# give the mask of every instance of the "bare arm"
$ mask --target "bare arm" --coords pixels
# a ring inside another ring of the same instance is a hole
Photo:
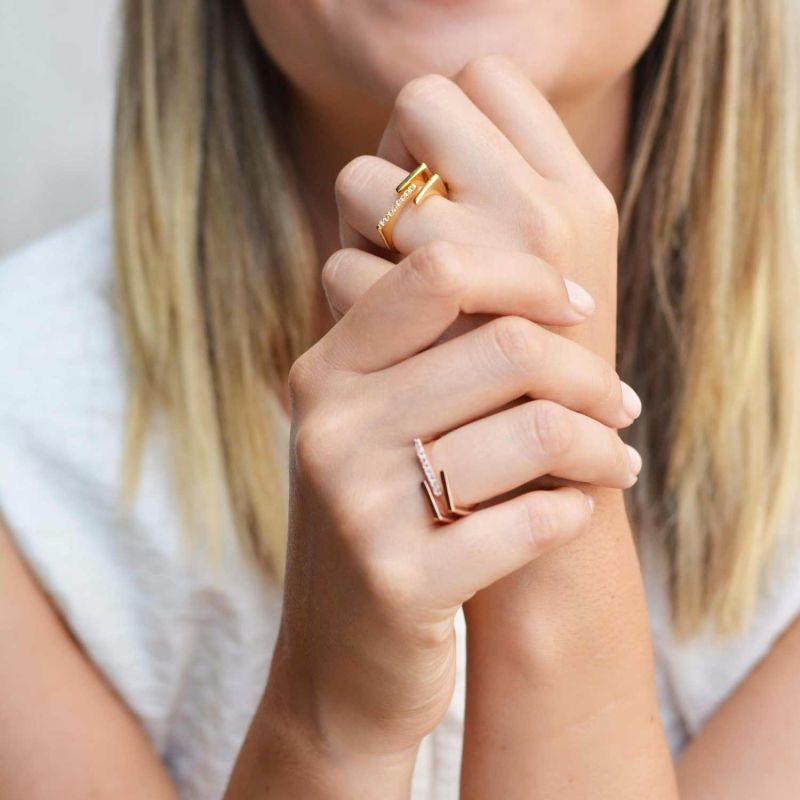
[[[541,571],[526,570],[493,587],[467,611],[469,639],[467,711],[462,776],[463,797],[467,800],[497,796],[512,800],[599,798],[665,800],[677,797],[673,771],[658,714],[649,633],[636,556],[629,532],[619,524],[619,500],[608,491],[599,501],[591,532],[541,563]]]
[[[479,593],[465,608],[468,630],[467,707],[461,792],[466,800],[500,796],[507,800],[609,798],[616,800],[673,800],[677,795],[674,772],[658,712],[653,672],[651,639],[639,566],[621,489],[584,487],[595,498],[596,508],[589,531],[564,547]],[[597,311],[582,325],[560,332],[614,365],[616,348],[617,218],[611,203],[586,204],[583,218],[572,225],[560,248],[571,256],[564,260],[566,273],[587,289],[597,301]],[[587,188],[573,190],[573,207],[580,208],[580,198],[591,197],[592,178],[584,179]],[[567,157],[570,145],[554,120],[550,132]],[[470,86],[468,73],[464,81],[472,95],[483,99],[489,78]],[[542,117],[549,109],[542,103]]]
[[[534,258],[481,248],[429,246],[394,264],[352,248],[339,251],[322,270],[328,287],[336,276],[381,276],[322,339],[295,362],[288,378],[292,403],[289,544],[280,633],[269,681],[229,784],[227,798],[407,798],[417,748],[450,706],[455,665],[454,618],[460,606],[478,591],[585,531],[593,509],[583,493],[573,488],[537,491],[479,510],[440,530],[421,490],[421,471],[413,436],[426,430],[448,432],[435,439],[436,454],[476,454],[474,443],[517,424],[508,414],[526,413],[550,420],[558,412],[563,423],[597,442],[587,454],[562,459],[559,470],[568,475],[592,474],[612,485],[627,485],[631,474],[621,439],[603,423],[559,405],[559,399],[578,404],[610,422],[628,419],[618,390],[609,397],[606,365],[590,354],[577,354],[582,390],[571,397],[560,396],[565,380],[541,387],[540,400],[484,418],[481,413],[505,406],[531,384],[528,362],[518,362],[520,337],[536,337],[539,351],[556,365],[565,363],[563,338],[540,328],[530,317],[568,325],[584,320],[560,275]],[[17,579],[4,581],[0,604],[6,611],[8,638],[34,636],[0,677],[3,713],[16,712],[4,730],[20,727],[25,741],[0,740],[9,800],[31,796],[24,784],[37,779],[42,759],[54,761],[41,794],[66,798],[130,796],[129,783],[146,798],[175,794],[143,734],[67,635],[17,556],[7,559]],[[338,183],[339,192],[362,196],[363,169],[370,168],[375,185],[396,186],[404,170],[378,158],[353,161]],[[464,307],[480,314],[509,311],[512,315],[442,342],[442,338]],[[492,495],[516,481],[516,474],[501,476],[482,459],[476,463],[495,484]],[[45,717],[30,713],[46,684],[52,688]],[[399,398],[406,396],[387,426],[385,398]],[[540,461],[523,465],[526,474],[551,472]],[[449,387],[427,381],[430,374],[453,376]],[[486,546],[495,530],[504,530],[503,541]],[[475,491],[486,491],[487,480],[478,480]],[[493,270],[476,269],[491,257]],[[39,625],[31,608],[50,621]],[[66,729],[71,737],[66,748],[60,745]],[[430,408],[443,416],[432,422]]]
[[[244,743],[228,787],[224,800],[250,800],[292,798],[308,800],[330,800],[379,797],[383,800],[402,800],[409,797],[417,747],[391,756],[375,753],[358,754],[354,750],[340,747],[335,740],[323,740],[315,726],[293,711],[291,698],[294,692],[292,677],[282,669],[281,644],[279,641],[267,688]]]
[[[676,797],[675,775],[657,711],[648,624],[638,564],[619,488],[630,487],[638,472],[637,453],[620,451],[619,464],[630,474],[623,484],[606,482],[589,472],[576,479],[590,484],[596,504],[590,530],[571,543],[482,590],[466,604],[468,632],[468,690],[462,789],[465,798],[659,798]],[[624,427],[638,415],[636,394],[612,377],[615,349],[618,222],[614,198],[583,157],[556,112],[517,65],[502,57],[483,56],[467,64],[450,82],[437,75],[414,79],[400,91],[377,154],[399,164],[420,160],[437,165],[458,190],[457,202],[450,206],[428,201],[427,216],[400,215],[393,235],[403,253],[438,241],[468,242],[529,252],[587,290],[597,304],[588,321],[559,332],[573,343],[565,359],[543,358],[534,331],[516,330],[513,343],[492,361],[499,369],[511,362],[527,375],[543,377],[566,389],[584,370],[557,378],[555,371],[590,352],[605,364],[604,394],[621,399],[628,419],[605,422],[615,428]],[[580,431],[568,432],[556,417],[530,415],[517,427],[481,437],[481,464],[471,461],[468,449],[436,445],[433,461],[456,471],[457,499],[467,505],[487,492],[516,460],[519,469],[503,488],[520,497],[539,481],[524,480],[543,474],[570,480],[555,460],[592,453],[594,446]],[[359,212],[364,204],[339,204],[346,223],[366,238],[372,234]],[[488,537],[500,549],[508,531],[500,525]],[[550,521],[534,512],[533,529],[546,532]],[[532,460],[555,468],[526,471]],[[457,266],[458,254],[451,249],[447,259]],[[584,403],[570,407],[591,416]],[[489,262],[475,267],[494,275]],[[469,224],[477,208],[480,220]],[[536,388],[525,393],[541,398]]]
[[[591,488],[597,504],[590,531],[478,594],[466,607],[469,643],[466,720],[461,795],[467,800],[489,797],[524,800],[586,798],[693,800],[796,797],[800,758],[800,696],[796,678],[800,657],[800,622],[778,642],[773,651],[714,716],[675,766],[671,762],[659,717],[653,676],[652,649],[640,571],[621,491]],[[616,251],[595,246],[592,257],[572,258],[570,274],[598,300],[597,312],[581,326],[562,332],[613,364],[615,351]],[[590,228],[569,239],[576,247]],[[615,225],[596,214],[595,219],[613,231]]]
[[[0,634],[3,652],[0,661],[0,795],[7,800],[49,800],[55,796],[67,800],[90,797],[165,800],[178,797],[164,768],[133,716],[81,651],[19,555],[6,529],[0,525]]]
[[[773,800],[792,800],[797,797],[800,774],[800,635],[800,620],[795,620],[768,654],[716,712],[687,747],[676,763],[681,800],[747,800],[757,797]]]
[[[175,800],[179,795],[137,720],[82,651],[19,554],[7,530],[0,524],[0,728],[0,796],[5,800],[84,800],[88,798],[138,800]],[[350,798],[365,785],[390,787],[394,773],[401,788],[409,783],[414,753],[405,761],[356,763],[346,752],[333,753],[320,747],[301,720],[283,715],[278,699],[286,696],[285,686],[276,676],[259,709],[236,766],[227,799],[246,798]]]
[[[795,621],[761,662],[722,705],[687,747],[675,765],[679,790],[673,795],[669,775],[647,774],[660,735],[657,712],[651,691],[649,658],[635,643],[647,640],[631,611],[639,608],[639,599],[626,608],[624,587],[609,581],[588,595],[582,620],[570,614],[568,625],[529,624],[511,634],[504,621],[495,640],[471,633],[469,705],[464,754],[464,798],[499,796],[507,798],[647,797],[678,796],[683,800],[749,800],[756,797],[784,800],[796,798],[800,764],[800,694],[797,677],[800,666],[800,621]],[[565,613],[565,593],[556,598],[543,592],[530,597],[532,603]],[[516,636],[528,646],[510,651],[504,634]],[[519,610],[495,608],[511,617]],[[645,790],[636,782],[644,778]]]

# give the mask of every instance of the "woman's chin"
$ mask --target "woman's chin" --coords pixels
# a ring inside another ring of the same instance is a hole
[[[418,25],[409,30],[404,25],[413,15],[405,13],[375,28],[364,26],[353,32],[355,39],[345,56],[352,67],[363,76],[366,82],[394,93],[408,81],[423,74],[434,73],[454,77],[465,64],[482,55],[501,54],[513,59],[545,94],[557,87],[560,68],[565,59],[564,54],[539,42],[533,32],[528,34],[491,20],[491,24],[480,18],[494,15],[455,15],[442,25]],[[413,5],[453,4],[456,0],[412,0]],[[386,46],[387,41],[395,42],[391,48]],[[470,0],[458,0],[466,6]],[[480,5],[480,0],[475,0],[474,5]]]

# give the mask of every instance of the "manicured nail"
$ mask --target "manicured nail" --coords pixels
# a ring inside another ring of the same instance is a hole
[[[578,284],[566,278],[565,283],[570,303],[574,309],[584,316],[589,316],[595,309],[595,301],[588,291]]]
[[[638,395],[633,388],[623,381],[621,381],[622,399],[623,408],[628,415],[635,419],[640,416],[642,409],[642,402]]]
[[[630,445],[626,445],[629,457],[631,469],[634,475],[638,476],[642,467],[642,458],[638,451]]]

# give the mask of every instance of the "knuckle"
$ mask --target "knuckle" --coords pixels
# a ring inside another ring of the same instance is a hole
[[[612,440],[612,444],[616,460],[615,466],[618,474],[623,482],[627,485],[631,475],[631,459],[627,448],[621,437],[614,431],[609,430]]]
[[[335,197],[340,198],[348,194],[355,194],[366,187],[374,171],[374,156],[366,155],[359,155],[352,159],[343,166],[338,173],[334,185]]]
[[[603,181],[596,177],[594,177],[586,194],[590,202],[593,213],[606,225],[611,225],[615,230],[618,226],[619,214],[617,204],[612,192]]]
[[[409,268],[414,276],[422,280],[426,292],[437,297],[450,297],[460,294],[464,275],[461,265],[462,261],[460,256],[459,249],[456,244],[443,240],[438,240],[426,244],[416,250],[409,260]]]
[[[560,457],[570,449],[573,437],[572,427],[566,409],[554,402],[546,400],[537,400],[528,404],[529,413],[528,438],[532,443],[533,447],[550,459]]]
[[[522,504],[523,514],[522,522],[533,556],[540,554],[552,546],[558,537],[559,521],[547,491],[536,491],[526,496]]]
[[[300,467],[304,476],[319,470],[329,470],[333,465],[334,455],[337,451],[337,445],[342,427],[342,422],[334,415],[329,413],[324,415],[318,412],[313,415],[308,415],[296,425],[293,434],[293,450],[295,463]]]
[[[562,537],[570,537],[586,530],[591,522],[592,511],[585,493],[576,487],[558,489],[560,496],[560,504],[563,509],[563,521],[560,532]]]
[[[336,471],[335,487],[326,499],[326,511],[333,528],[338,534],[345,547],[356,556],[356,560],[366,560],[370,554],[371,540],[375,531],[374,520],[385,512],[386,502],[380,492],[364,489],[364,481],[359,479],[354,475],[345,475],[341,469]]]
[[[384,554],[379,557],[366,559],[362,563],[361,575],[366,587],[367,595],[371,598],[374,610],[387,629],[401,636],[413,645],[424,649],[440,647],[449,637],[449,626],[433,626],[419,615],[420,601],[424,595],[425,589],[419,570],[408,560],[402,561]]]
[[[443,92],[451,91],[454,85],[450,79],[443,75],[435,73],[430,73],[412,79],[402,86],[397,95],[395,101],[395,112],[400,120],[416,117],[429,104],[435,104],[437,99],[441,97]]]
[[[602,407],[607,408],[616,407],[620,406],[622,401],[620,380],[615,370],[605,362],[602,362],[598,379],[598,398]]]
[[[561,272],[551,265],[541,260],[541,271],[538,279],[547,295],[557,307],[568,305],[570,301],[564,276]]]
[[[542,360],[541,339],[537,334],[536,325],[522,317],[511,315],[498,318],[488,324],[490,334],[492,338],[495,351],[499,352],[500,356],[515,372],[528,370]]]
[[[460,71],[457,83],[464,85],[482,82],[486,78],[514,67],[513,61],[507,56],[499,53],[492,53],[478,55],[469,60]]]
[[[368,593],[384,612],[388,612],[393,618],[407,612],[414,605],[415,597],[415,583],[409,569],[399,564],[396,559],[390,559],[383,557],[373,556],[365,559],[362,566],[362,576]]]
[[[533,216],[534,222],[533,236],[535,249],[543,259],[552,265],[557,265],[566,263],[571,240],[570,225],[566,217],[558,210],[553,207],[549,206],[545,210],[541,209]]]
[[[301,400],[307,395],[308,390],[315,381],[316,369],[313,364],[309,351],[306,351],[291,364],[287,377],[287,386],[289,391],[289,395],[293,403]]]
[[[347,260],[349,253],[348,249],[338,249],[331,254],[326,260],[322,267],[320,275],[323,286],[326,290],[335,285],[335,275],[343,261]]]
[[[600,430],[592,437],[595,442],[595,446],[588,455],[586,464],[587,468],[587,482],[595,485],[613,487],[625,488],[629,482],[630,472],[630,465],[625,446],[615,430],[603,426],[599,423],[594,423]]]
[[[508,171],[506,177],[506,186],[512,206],[509,212],[509,221],[516,226],[526,235],[533,235],[542,227],[542,223],[550,212],[546,211],[542,214],[538,207],[543,203],[540,197],[541,191],[541,178],[531,169],[515,169]]]

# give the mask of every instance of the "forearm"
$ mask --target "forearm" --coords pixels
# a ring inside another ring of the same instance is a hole
[[[597,507],[590,532],[494,587],[465,608],[469,634],[467,707],[461,794],[467,800],[486,797],[531,798],[676,798],[671,762],[660,723],[654,686],[651,643],[637,557],[618,490],[595,490]]]
[[[282,679],[273,674],[253,720],[239,755],[224,800],[293,800],[301,797],[305,800],[350,800],[355,797],[365,800],[408,800],[416,752],[411,750],[401,753],[380,752],[379,742],[370,753],[357,749],[352,743],[324,737],[304,715],[285,701],[289,692]]]

